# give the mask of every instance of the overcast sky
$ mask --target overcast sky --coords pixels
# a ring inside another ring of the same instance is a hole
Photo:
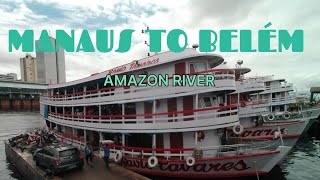
[[[240,59],[244,61],[243,67],[249,67],[253,70],[249,75],[253,76],[260,75],[274,75],[278,77],[286,78],[288,82],[292,82],[298,90],[306,90],[311,86],[320,86],[320,61],[319,57],[320,45],[320,1],[316,0],[303,1],[299,0],[258,0],[254,1],[244,0],[181,0],[177,1],[169,0],[133,0],[129,1],[123,0],[116,1],[112,0],[67,0],[63,1],[45,0],[8,1],[0,0],[0,50],[1,54],[0,61],[0,74],[15,72],[20,76],[19,58],[25,55],[21,50],[8,53],[8,29],[15,29],[22,30],[31,29],[36,31],[36,40],[39,36],[39,32],[44,29],[49,30],[54,37],[56,29],[62,29],[68,32],[71,28],[76,30],[76,36],[80,36],[81,31],[85,29],[89,30],[94,40],[95,31],[99,29],[114,29],[116,42],[120,31],[124,29],[135,29],[136,31],[133,36],[133,43],[130,51],[124,54],[116,53],[66,53],[66,69],[67,81],[69,81],[88,76],[94,73],[103,71],[146,56],[149,48],[144,45],[144,41],[148,40],[148,36],[141,34],[141,30],[148,26],[152,29],[183,29],[188,33],[189,44],[198,43],[198,30],[203,29],[211,29],[217,31],[224,29],[247,29],[256,30],[263,29],[268,22],[272,23],[271,29],[286,29],[291,32],[297,29],[304,29],[304,44],[305,48],[303,53],[294,53],[290,51],[279,53],[217,53],[222,55],[231,67],[235,67],[236,61]],[[257,43],[257,38],[253,36],[253,44]],[[164,45],[162,51],[167,50]]]

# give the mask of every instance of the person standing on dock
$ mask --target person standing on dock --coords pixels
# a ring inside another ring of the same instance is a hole
[[[89,165],[89,159],[91,164],[92,162],[93,155],[92,157],[93,154],[91,146],[88,142],[84,150],[85,155],[86,159],[87,165]]]
[[[109,167],[109,163],[110,149],[108,145],[109,144],[105,144],[104,149],[103,147],[104,153],[104,160],[107,167],[108,169]]]

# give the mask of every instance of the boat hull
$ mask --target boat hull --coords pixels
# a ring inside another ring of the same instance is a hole
[[[248,142],[263,140],[270,140],[272,145],[268,148],[272,149],[276,149],[277,147],[282,145],[293,147],[299,138],[301,134],[309,128],[312,120],[318,117],[320,113],[320,109],[303,110],[301,114],[295,114],[291,115],[290,119],[286,120],[276,117],[276,119],[272,121],[268,121],[259,126],[255,126],[253,122],[248,119],[240,119],[240,124],[244,125],[244,130],[239,136],[242,141]],[[275,137],[275,133],[280,129],[282,135],[283,145],[280,139]],[[230,136],[235,136],[232,132]]]
[[[276,150],[263,152],[259,152],[254,154],[248,154],[215,158],[207,158],[196,160],[196,163],[192,166],[188,166],[184,160],[159,160],[159,164],[155,167],[151,169],[148,165],[148,158],[139,158],[128,156],[124,157],[121,162],[120,165],[130,170],[138,173],[157,176],[161,176],[183,178],[223,178],[232,177],[249,176],[266,175],[277,163],[282,161],[287,155],[291,148],[286,146],[279,146]]]
[[[239,136],[242,142],[247,142],[266,140],[270,140],[270,144],[269,149],[276,149],[277,147],[282,145],[293,147],[300,136],[308,125],[310,121],[309,119],[303,119],[305,120],[287,121],[289,122],[282,121],[266,123],[260,126],[245,127],[243,133]],[[275,133],[279,130],[279,128],[282,135],[282,140],[281,142],[280,136],[276,137],[275,138]],[[283,144],[282,143],[283,140]]]

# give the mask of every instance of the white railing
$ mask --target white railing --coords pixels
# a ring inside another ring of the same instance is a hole
[[[266,106],[262,104],[260,105],[255,105],[244,107],[240,107],[239,110],[239,117],[242,117],[247,116],[260,114],[269,112],[269,110],[265,107]]]
[[[289,83],[285,84],[283,84],[275,86],[270,86],[272,85],[268,86],[265,86],[266,91],[281,90],[286,90],[290,91],[293,90],[293,84]]]
[[[55,133],[53,134],[58,138],[60,138],[60,141],[68,143],[74,146],[76,146],[80,149],[84,148],[85,144],[85,142],[84,138],[79,138],[75,136],[69,134],[61,133],[63,132],[58,132],[56,129],[48,128],[51,133]]]
[[[214,74],[215,80],[215,87],[209,86],[205,87],[191,86],[182,86],[176,87],[172,85],[172,80],[169,81],[169,86],[152,87],[148,86],[144,87],[131,86],[127,89],[124,87],[116,87],[104,88],[96,90],[92,90],[84,92],[81,92],[63,95],[46,96],[46,95],[41,96],[40,101],[45,103],[52,101],[70,101],[82,99],[88,99],[95,98],[108,97],[114,101],[117,100],[122,100],[129,97],[132,98],[138,98],[145,97],[149,94],[153,96],[161,95],[166,94],[178,93],[198,91],[204,90],[206,89],[211,91],[215,91],[215,88],[228,87],[235,87],[234,74],[216,74],[217,70],[212,71],[214,72],[209,71],[205,74]],[[204,74],[200,72],[196,74]]]
[[[266,151],[266,149],[274,144],[274,143],[271,144],[269,140],[262,140],[258,141],[254,141],[253,143],[237,144],[230,145],[212,146],[192,148],[147,148],[131,147],[115,145],[111,145],[111,151],[113,154],[119,151],[123,153],[124,156],[139,158],[144,158],[152,156],[162,157],[167,160],[171,159],[175,159],[179,158],[181,160],[185,159],[185,158],[198,155],[198,158],[206,157],[221,157],[237,155],[241,154],[245,154],[256,153],[262,151]]]
[[[246,80],[242,81],[236,81],[236,87],[237,89],[236,94],[237,92],[248,91],[252,91],[261,90],[261,91],[265,90],[265,87],[263,81],[257,80]]]
[[[159,113],[153,114],[149,114],[117,115],[107,115],[97,116],[93,115],[89,116],[77,115],[72,115],[53,113],[49,113],[49,117],[50,117],[67,121],[71,121],[91,123],[101,123],[118,124],[151,123],[165,123],[185,121],[183,120],[187,119],[187,121],[191,120],[214,119],[221,117],[229,116],[233,115],[237,115],[238,110],[235,107],[237,106],[224,106],[227,108],[221,108],[223,111],[218,112],[219,109],[215,108],[208,108],[203,111],[201,110],[183,111],[177,112]],[[183,115],[186,114],[192,114],[193,115]]]
[[[269,104],[274,103],[292,103],[296,101],[294,100],[296,100],[294,96],[287,96],[285,97],[280,97],[267,99],[267,103]],[[266,100],[265,98],[264,100]]]

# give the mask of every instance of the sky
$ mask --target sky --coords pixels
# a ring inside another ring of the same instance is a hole
[[[21,32],[32,28],[35,32],[35,39],[39,37],[41,30],[50,30],[50,34],[55,38],[55,30],[60,29],[70,32],[71,28],[75,30],[75,40],[80,38],[81,32],[85,29],[89,31],[94,44],[96,30],[106,29],[115,31],[115,47],[117,47],[120,31],[126,29],[134,29],[132,45],[130,51],[126,53],[102,53],[98,52],[92,53],[74,53],[66,52],[66,79],[70,81],[89,76],[94,73],[101,72],[146,56],[149,48],[143,43],[150,38],[140,32],[147,27],[151,29],[164,29],[168,31],[172,29],[182,29],[187,33],[189,47],[199,41],[198,34],[199,29],[210,29],[217,32],[223,29],[248,29],[255,31],[262,29],[269,22],[273,23],[269,29],[285,29],[291,32],[297,29],[304,29],[304,51],[300,53],[289,51],[273,53],[224,53],[217,51],[215,53],[222,55],[230,67],[235,67],[237,60],[244,60],[242,67],[248,67],[252,69],[249,76],[273,75],[280,78],[284,78],[295,85],[298,91],[307,90],[312,86],[320,86],[320,62],[318,53],[320,49],[320,1],[316,0],[303,1],[299,0],[257,0],[253,1],[247,0],[181,0],[177,1],[167,0],[80,0],[67,0],[63,1],[47,0],[0,0],[0,54],[0,74],[15,73],[20,77],[20,63],[18,59],[26,55],[20,49],[13,52],[8,52],[8,31],[15,28]],[[253,36],[253,47],[257,45],[257,37]],[[162,47],[162,52],[167,50],[166,43]],[[236,39],[234,45],[238,44]],[[163,39],[167,38],[163,34]],[[31,53],[34,57],[36,53]]]

